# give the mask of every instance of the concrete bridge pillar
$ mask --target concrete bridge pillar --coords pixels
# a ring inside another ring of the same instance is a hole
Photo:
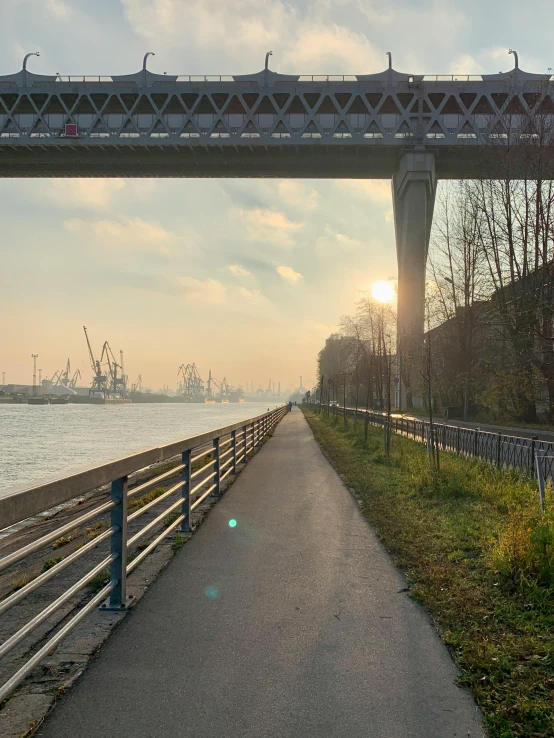
[[[423,151],[414,151],[402,154],[398,172],[393,175],[392,188],[398,264],[398,305],[397,324],[398,378],[399,404],[401,408],[422,406],[421,376],[423,352],[423,341],[425,314],[425,286],[426,264],[432,221],[436,189],[435,161],[434,154]]]

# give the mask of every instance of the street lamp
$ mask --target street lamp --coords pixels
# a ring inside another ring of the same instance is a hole
[[[23,62],[24,82],[24,86],[27,86],[27,61],[31,56],[35,56],[39,57],[41,53],[37,52],[31,52],[25,55],[24,58]]]
[[[519,63],[518,54],[515,50],[511,49],[509,49],[509,54],[514,56],[515,66],[515,70],[519,69]]]
[[[143,66],[142,70],[143,70],[144,85],[146,86],[146,76],[147,68],[146,66],[148,57],[152,55],[153,57],[155,54],[155,52],[148,52],[144,55],[143,62]]]
[[[269,57],[273,55],[273,51],[269,51],[266,53],[265,60],[264,74],[265,80],[265,86],[267,87],[269,84]]]

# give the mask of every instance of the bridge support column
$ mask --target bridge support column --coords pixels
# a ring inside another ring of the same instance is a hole
[[[421,376],[423,352],[423,341],[425,314],[425,287],[426,265],[436,189],[435,163],[434,154],[423,151],[414,151],[403,154],[398,172],[393,176],[392,187],[398,266],[398,303],[397,324],[398,384],[398,404],[403,409],[422,405]]]

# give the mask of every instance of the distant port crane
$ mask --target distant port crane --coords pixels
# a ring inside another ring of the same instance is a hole
[[[182,378],[179,387],[180,395],[181,393],[187,402],[200,402],[204,401],[204,383],[200,376],[195,363],[185,365],[181,364],[178,370],[177,376]]]
[[[93,373],[93,378],[91,386],[89,389],[89,396],[100,396],[106,397],[108,388],[107,386],[108,380],[108,376],[103,370],[101,364],[101,360],[96,359],[92,350],[86,327],[83,326],[88,348],[90,363]]]

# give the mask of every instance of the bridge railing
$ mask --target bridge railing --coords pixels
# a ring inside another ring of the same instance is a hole
[[[540,441],[536,435],[530,438],[479,430],[479,428],[468,428],[458,425],[451,425],[439,422],[433,422],[435,440],[440,449],[468,457],[478,458],[495,465],[519,470],[530,476],[536,476],[537,471],[536,462],[539,455],[545,478],[554,482],[554,442]],[[390,419],[391,431],[422,443],[426,443],[431,423],[425,419],[408,418],[392,415]],[[363,421],[367,414],[370,424],[376,426],[384,426],[389,422],[386,414],[360,409],[346,408],[346,416],[352,418],[356,415]],[[312,403],[313,407],[324,409],[332,414],[344,414],[343,407],[316,403]]]
[[[71,633],[84,618],[96,608],[107,611],[123,611],[128,603],[126,588],[128,576],[172,531],[191,532],[193,512],[210,496],[217,498],[222,494],[222,484],[251,458],[286,412],[286,407],[280,407],[251,419],[138,453],[30,487],[5,490],[0,497],[0,519],[3,530],[3,542],[9,551],[0,561],[0,571],[7,582],[12,575],[11,589],[0,603],[0,616],[22,603],[22,613],[34,613],[30,619],[0,645],[0,661],[12,653],[12,661],[1,669],[5,679],[13,665],[15,671],[0,688],[0,703]],[[28,529],[37,536],[23,545],[11,546],[7,528],[39,515],[39,522]],[[32,596],[42,585],[52,581],[46,596],[53,594],[54,600],[44,607],[44,594]],[[47,641],[28,658],[35,646],[28,639],[40,627],[39,636]],[[56,516],[65,503],[68,522],[56,525]],[[72,565],[74,581],[68,585],[66,576],[54,579]]]

